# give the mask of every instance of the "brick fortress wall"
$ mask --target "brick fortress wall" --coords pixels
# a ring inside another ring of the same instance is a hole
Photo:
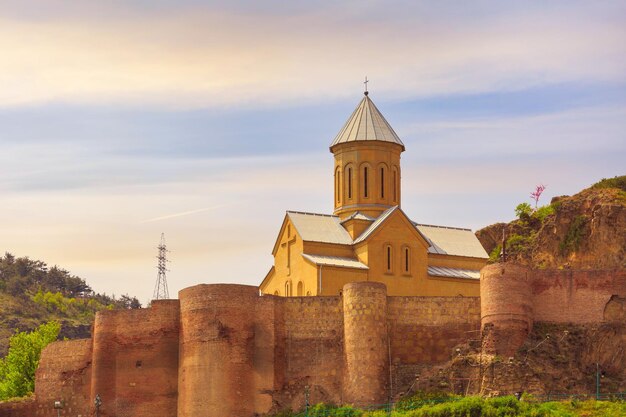
[[[86,416],[94,413],[93,400],[97,393],[102,399],[101,416],[213,416],[217,415],[250,416],[284,408],[301,409],[308,391],[310,403],[325,402],[386,403],[403,364],[435,363],[449,359],[455,344],[466,337],[466,329],[479,327],[479,299],[463,297],[387,297],[384,284],[363,282],[347,284],[342,297],[298,297],[286,298],[259,294],[257,287],[237,285],[200,285],[181,290],[178,300],[155,301],[149,309],[100,312],[96,316],[92,340],[51,343],[44,351],[37,376],[35,401],[0,404],[0,416],[55,416],[54,400],[66,401],[61,416]]]
[[[535,322],[586,324],[625,320],[626,318],[623,307],[626,296],[626,271],[620,270],[609,271],[587,270],[535,270],[512,263],[488,265],[481,270],[481,298],[482,302],[481,323],[484,336],[483,345],[484,350],[490,353],[512,356],[526,339]]]
[[[474,297],[388,297],[382,283],[362,282],[347,284],[341,297],[298,297],[286,298],[259,294],[257,287],[234,285],[199,285],[180,291],[180,300],[155,301],[150,309],[100,312],[96,317],[93,339],[53,343],[44,350],[36,379],[36,397],[28,401],[0,404],[0,416],[56,416],[53,400],[64,400],[63,416],[85,416],[94,414],[93,399],[97,393],[103,400],[100,416],[205,416],[228,415],[245,417],[285,408],[301,409],[307,391],[310,403],[325,402],[370,404],[385,402],[396,393],[406,390],[421,367],[445,362],[453,356],[455,345],[476,338],[482,324],[484,349],[499,354],[509,354],[517,349],[537,321],[581,323],[624,320],[626,308],[626,276],[624,271],[535,271],[513,264],[485,266],[481,276],[481,299]]]

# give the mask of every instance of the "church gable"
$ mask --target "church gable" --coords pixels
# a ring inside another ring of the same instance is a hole
[[[303,248],[302,238],[298,236],[297,229],[287,214],[280,230],[278,237],[274,246],[273,254],[275,259],[274,268],[275,274],[281,276],[290,276],[293,271],[294,263],[297,263],[302,252]]]
[[[395,206],[382,213],[358,238],[354,240],[354,244],[358,245],[371,239],[376,235],[385,232],[383,231],[390,228],[390,223],[393,223],[392,228],[398,228],[406,230],[413,238],[412,238],[427,250],[430,244],[423,234],[417,229],[413,223],[399,207]],[[397,235],[398,229],[394,233],[390,233]]]

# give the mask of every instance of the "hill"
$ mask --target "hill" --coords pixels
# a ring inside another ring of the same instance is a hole
[[[141,304],[136,298],[125,295],[118,298],[94,292],[85,280],[57,266],[50,267],[44,262],[23,257],[18,258],[7,252],[0,260],[0,358],[7,354],[9,337],[18,329],[22,331],[31,331],[43,323],[54,320],[61,324],[60,338],[83,338],[90,337],[90,331],[94,316],[97,311],[104,309],[140,308]]]
[[[476,235],[494,262],[502,250],[502,238],[504,230],[507,259],[537,268],[614,269],[626,269],[626,176],[604,179],[572,196],[562,196],[553,198],[550,204],[534,210],[527,204],[520,204],[516,210],[518,218],[509,223],[497,223],[477,231]]]

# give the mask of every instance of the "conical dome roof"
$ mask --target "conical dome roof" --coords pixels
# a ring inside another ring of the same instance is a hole
[[[369,97],[366,92],[365,95],[351,116],[340,131],[330,146],[331,150],[333,146],[344,143],[359,141],[379,141],[395,143],[402,147],[403,152],[405,148],[403,143],[390,125]]]

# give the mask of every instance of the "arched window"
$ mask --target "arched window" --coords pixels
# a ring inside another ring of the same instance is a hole
[[[307,291],[306,295],[309,296],[311,296],[311,292],[309,291]]]
[[[392,186],[393,190],[392,191],[393,202],[396,203],[398,202],[398,191],[399,187],[398,178],[398,171],[397,167],[394,166],[392,169],[393,173],[392,178],[393,183]]]
[[[403,258],[403,273],[407,275],[410,275],[411,271],[411,254],[410,247],[408,246],[403,246],[402,250]]]
[[[385,198],[385,194],[386,190],[385,191],[386,171],[386,167],[382,164],[379,168],[379,172],[380,172],[379,176],[380,180],[380,198],[383,199]]]
[[[302,281],[299,281],[297,285],[297,296],[303,296],[304,294],[304,287]]]
[[[274,295],[278,296],[279,294],[280,296],[280,293],[277,289],[274,293]]]
[[[335,173],[335,184],[336,190],[335,188],[336,200],[337,204],[341,204],[341,172],[340,167],[337,167]]]
[[[353,185],[353,176],[352,167],[350,166],[346,168],[345,173],[345,177],[346,189],[347,199],[352,199],[353,191],[352,189]]]
[[[393,273],[393,249],[391,245],[385,245],[384,250],[385,261],[386,273]]]
[[[367,198],[368,196],[369,188],[368,179],[368,168],[369,167],[365,166],[363,168],[363,194],[364,198]]]
[[[292,288],[291,281],[287,281],[285,284],[285,297],[292,296]]]

